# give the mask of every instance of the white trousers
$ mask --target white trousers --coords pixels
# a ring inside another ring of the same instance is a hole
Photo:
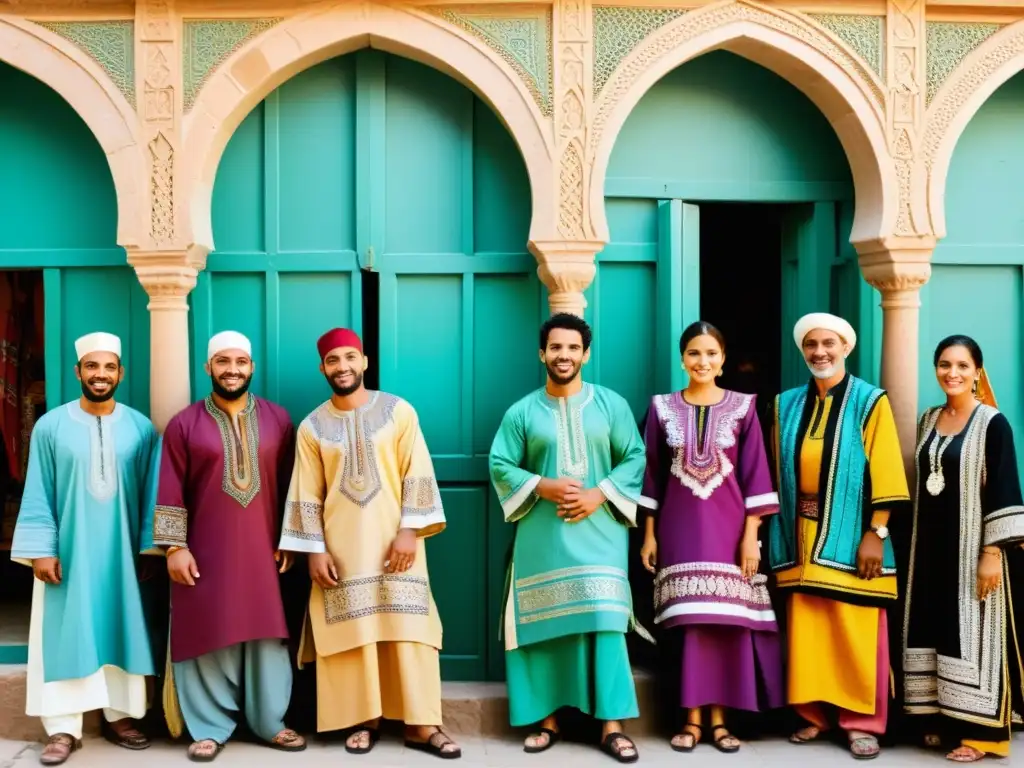
[[[27,691],[26,714],[40,717],[48,734],[65,733],[80,739],[82,734],[83,713],[102,708],[108,723],[125,718],[140,719],[145,715],[148,705],[145,676],[132,674],[114,666],[105,666],[86,678],[45,682],[43,662],[44,582],[36,579],[34,583],[30,624],[27,672]]]

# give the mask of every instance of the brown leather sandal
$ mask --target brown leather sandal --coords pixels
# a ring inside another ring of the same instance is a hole
[[[53,766],[60,765],[67,761],[71,754],[82,747],[82,742],[69,734],[59,733],[50,737],[39,758],[42,765]]]
[[[270,747],[280,750],[290,752],[298,752],[306,749],[306,742],[304,738],[292,729],[286,728],[277,734],[269,743]]]

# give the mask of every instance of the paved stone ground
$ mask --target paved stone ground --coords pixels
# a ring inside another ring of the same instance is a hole
[[[839,746],[829,743],[795,746],[781,739],[746,742],[738,755],[719,754],[711,745],[700,745],[695,752],[686,755],[673,752],[665,741],[651,737],[637,738],[641,765],[662,766],[732,766],[736,768],[794,768],[856,765]],[[340,743],[327,744],[314,740],[305,752],[287,755],[252,743],[231,742],[214,763],[219,768],[306,768],[311,766],[364,765],[368,768],[440,768],[443,763],[434,757],[405,749],[395,736],[386,733],[371,754],[364,756],[353,756],[346,753]],[[543,755],[527,755],[522,750],[521,742],[508,739],[483,739],[462,736],[459,740],[463,748],[463,759],[446,763],[455,768],[611,768],[617,763],[587,744],[562,742]],[[193,765],[187,760],[184,744],[158,742],[146,752],[137,753],[121,749],[99,738],[87,740],[82,750],[73,755],[66,765],[70,768],[117,768],[122,765],[143,768],[166,768]],[[950,765],[940,754],[908,747],[887,749],[870,765],[903,768]],[[36,765],[40,745],[0,740],[0,768],[26,768]],[[1008,760],[986,759],[983,764],[993,766],[1024,766],[1024,738],[1016,738],[1014,746],[1015,754]]]

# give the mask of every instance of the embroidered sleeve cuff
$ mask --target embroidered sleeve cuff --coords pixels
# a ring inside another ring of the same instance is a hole
[[[523,518],[535,505],[539,499],[535,491],[541,479],[540,475],[532,475],[513,493],[501,501],[503,512],[506,522],[515,522]]]
[[[446,526],[446,520],[438,487],[435,478],[427,476],[425,477],[407,477],[403,482],[402,505],[400,527],[415,530],[419,537],[429,537],[442,531]]]
[[[659,509],[659,505],[658,501],[651,497],[644,495],[639,496],[638,506],[639,506],[650,512],[655,511]]]
[[[985,517],[983,546],[1003,545],[1014,543],[1024,538],[1024,506],[1010,506],[991,513]]]
[[[324,537],[323,520],[323,505],[317,502],[289,501],[286,505],[283,528],[279,545],[279,550],[317,554],[326,552]]]
[[[614,509],[624,520],[628,527],[636,527],[637,502],[630,499],[618,489],[610,479],[606,478],[597,485]]]
[[[779,501],[777,493],[771,492],[748,497],[744,500],[744,504],[747,516],[765,516],[777,513],[779,509]]]
[[[187,536],[188,516],[186,508],[161,505],[156,505],[154,515],[153,546],[187,546]]]

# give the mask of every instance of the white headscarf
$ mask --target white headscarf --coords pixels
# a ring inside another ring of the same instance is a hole
[[[810,313],[799,319],[795,325],[793,335],[796,346],[802,350],[803,342],[808,333],[816,329],[828,330],[837,334],[849,347],[850,353],[856,345],[857,339],[856,333],[851,324],[842,318],[828,313]]]

